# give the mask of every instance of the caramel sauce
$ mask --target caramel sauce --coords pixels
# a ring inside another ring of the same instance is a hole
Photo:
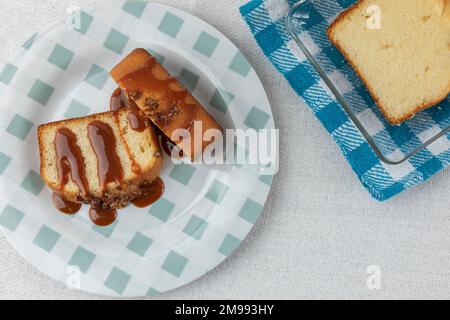
[[[158,135],[158,140],[160,143],[161,148],[164,153],[170,157],[172,156],[172,152],[174,148],[177,148],[180,157],[184,157],[184,152],[178,147],[176,143],[171,140],[157,127],[155,128],[156,132],[157,137]]]
[[[110,100],[110,110],[112,111],[116,111],[122,108],[125,108],[129,106],[129,102],[128,97],[125,92],[122,91],[121,88],[117,88],[113,93]]]
[[[126,140],[123,136],[122,128],[120,124],[119,115],[117,111],[123,108],[130,108],[130,111],[128,115],[128,120],[131,128],[136,131],[143,132],[147,127],[151,126],[150,120],[146,117],[135,103],[130,99],[129,99],[127,94],[119,86],[113,93],[110,100],[110,110],[114,111],[114,118],[119,128],[122,142],[126,150],[130,157],[131,163],[131,168],[133,172],[137,175],[141,175],[141,169],[139,165],[136,161],[130,150]]]
[[[78,145],[77,144],[77,138],[75,134],[67,128],[59,128],[56,133],[54,142],[55,146],[57,161],[57,168],[59,180],[59,189],[62,191],[69,181],[69,175],[73,182],[77,185],[81,193],[85,195],[89,192],[89,187],[86,176],[84,158]]]
[[[92,205],[89,211],[89,216],[92,222],[98,226],[100,226],[104,227],[109,225],[113,223],[117,218],[117,210],[115,209],[110,209],[108,210],[101,207],[94,208]]]
[[[133,159],[131,159],[131,168],[134,174],[135,173],[136,175],[140,175],[142,172],[140,165]]]
[[[136,207],[140,208],[144,208],[150,205],[158,200],[162,195],[164,193],[165,187],[164,183],[162,179],[158,177],[150,184],[146,185],[143,189],[143,196],[134,200],[132,202]]]
[[[121,165],[120,160],[116,152],[116,141],[113,130],[108,124],[100,121],[93,121],[88,124],[88,137],[95,154],[98,161],[98,174],[100,183],[103,189],[102,193],[106,192],[107,183],[115,182],[119,184],[123,181],[123,169]],[[117,209],[105,209],[100,206],[96,207],[91,206],[89,212],[89,216],[93,223],[99,226],[107,226],[114,222],[117,218]]]
[[[130,98],[140,105],[145,114],[151,118],[160,129],[167,130],[175,115],[183,113],[183,116],[177,117],[176,128],[181,128],[188,129],[195,118],[197,109],[196,101],[190,95],[189,91],[179,84],[178,80],[174,77],[169,76],[165,70],[160,66],[155,57],[150,57],[143,67],[124,76],[119,82],[122,88],[125,88]],[[152,93],[152,96],[143,96],[142,92]]]
[[[151,125],[150,121],[142,112],[133,100],[129,99],[129,98],[125,91],[118,87],[113,93],[110,100],[110,111],[117,111],[123,108],[131,108],[128,117],[130,127],[134,130],[138,132],[142,132]]]
[[[112,95],[110,99],[110,111],[116,111],[123,108],[127,108],[130,107],[130,108],[139,110],[139,108],[133,100],[129,99],[129,98],[125,91],[124,91],[120,87],[116,88]]]
[[[161,133],[160,136],[160,141],[161,147],[164,153],[165,153],[170,157],[172,156],[172,152],[174,148],[177,148],[179,153],[179,157],[183,157],[184,155],[183,150],[182,150],[172,141],[165,135]]]
[[[121,165],[120,160],[116,152],[116,142],[113,130],[108,124],[100,121],[93,121],[88,124],[88,137],[98,161],[98,173],[101,186],[105,190],[108,183],[114,182],[121,183],[123,180],[123,169]]]
[[[76,213],[80,210],[81,206],[81,203],[77,203],[68,201],[62,198],[61,194],[60,194],[56,192],[52,192],[52,201],[56,209],[67,215],[72,215]]]
[[[138,110],[134,110],[132,109],[128,116],[129,124],[130,122],[130,127],[134,130],[138,132],[142,132],[151,125],[149,119],[144,115],[142,113],[138,108]]]

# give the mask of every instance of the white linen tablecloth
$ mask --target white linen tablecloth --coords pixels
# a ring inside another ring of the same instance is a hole
[[[278,74],[261,52],[240,16],[238,8],[247,0],[168,0],[160,2],[183,9],[203,19],[220,30],[242,50],[257,71],[267,91],[274,115],[276,127],[280,129],[280,170],[275,179],[262,216],[249,236],[230,258],[214,270],[200,279],[186,286],[157,297],[161,299],[264,299],[365,298],[370,299],[393,298],[450,298],[450,173],[447,169],[428,182],[385,203],[380,203],[373,200],[359,182],[335,144],[309,109],[301,103],[282,76]],[[101,1],[75,0],[28,0],[24,1],[0,0],[0,69],[19,46],[33,33],[47,23],[64,16],[69,5],[87,6]],[[0,233],[0,299],[79,299],[102,298],[82,292],[70,290],[40,272],[23,259]]]

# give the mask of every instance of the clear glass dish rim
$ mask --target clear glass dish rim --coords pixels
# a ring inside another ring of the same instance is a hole
[[[405,155],[403,159],[396,161],[389,160],[383,153],[356,115],[350,107],[345,99],[328,76],[320,64],[309,51],[308,49],[299,38],[297,32],[295,32],[292,23],[296,11],[303,6],[311,2],[311,0],[299,0],[289,11],[286,16],[286,28],[289,34],[294,40],[327,86],[331,91],[344,110],[371,147],[381,161],[389,165],[398,165],[403,163],[411,158],[418,153],[423,150],[434,142],[447,134],[450,130],[450,125],[445,128],[440,132]]]

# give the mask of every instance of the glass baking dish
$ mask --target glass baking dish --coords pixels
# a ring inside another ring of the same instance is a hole
[[[318,73],[324,82],[377,155],[385,163],[391,165],[401,164],[422,151],[436,141],[450,132],[450,96],[438,105],[421,112],[411,119],[397,126],[387,122],[369,94],[360,79],[341,54],[327,38],[326,31],[339,12],[336,5],[336,0],[301,0],[291,8],[286,18],[286,26],[287,30],[303,53]],[[320,10],[324,13],[324,19],[317,19]],[[333,6],[327,7],[327,2],[333,2]],[[344,84],[336,79],[341,79],[345,77]],[[349,6],[353,1],[346,1]]]

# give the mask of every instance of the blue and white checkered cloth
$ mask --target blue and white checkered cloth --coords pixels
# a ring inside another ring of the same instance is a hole
[[[425,181],[450,164],[450,134],[440,139],[402,164],[393,166],[381,162],[362,135],[335,99],[324,86],[323,81],[286,31],[285,16],[296,0],[253,0],[240,8],[241,13],[261,48],[279,72],[283,74],[297,94],[302,97],[337,143],[360,180],[373,197],[381,201],[386,200]],[[449,125],[450,119],[450,99],[446,100],[441,107],[429,113],[423,112],[419,117],[429,117],[418,126],[409,123],[398,126],[390,126],[373,113],[379,112],[374,106],[368,107],[367,91],[361,87],[355,88],[350,85],[346,97],[361,101],[358,118],[368,126],[373,138],[382,140],[391,155],[400,155],[412,145],[425,141]],[[327,73],[338,77],[343,74],[338,71],[343,68],[338,57],[338,53],[326,38],[326,28],[338,13],[355,2],[355,0],[312,0],[312,14],[305,32],[301,37],[314,42],[319,55],[326,61]]]

